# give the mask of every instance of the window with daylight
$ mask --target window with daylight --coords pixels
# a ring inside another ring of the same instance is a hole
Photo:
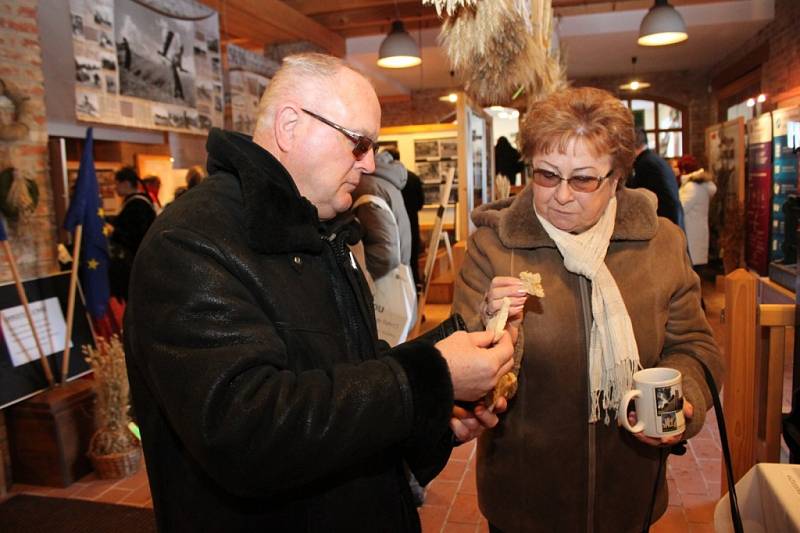
[[[673,158],[682,156],[684,152],[685,136],[684,124],[683,120],[685,113],[683,109],[671,103],[655,100],[630,98],[621,100],[633,111],[635,125],[644,129],[647,134],[649,147],[665,158]]]

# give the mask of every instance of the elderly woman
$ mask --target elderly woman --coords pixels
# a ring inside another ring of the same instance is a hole
[[[688,353],[701,358],[718,378],[721,372],[718,350],[700,306],[700,285],[687,256],[685,239],[677,225],[656,215],[655,199],[650,192],[629,190],[622,186],[634,159],[633,115],[615,97],[599,89],[581,88],[563,91],[533,105],[522,127],[524,157],[533,165],[533,182],[516,197],[481,206],[472,215],[477,228],[469,242],[467,256],[457,281],[454,310],[462,314],[470,329],[482,329],[501,306],[504,297],[510,298],[509,325],[519,328],[515,355],[519,386],[498,426],[484,433],[478,443],[477,474],[479,504],[493,531],[510,533],[523,531],[614,532],[641,531],[654,499],[653,522],[667,507],[667,493],[662,464],[668,447],[699,432],[711,400],[700,365]],[[621,396],[632,387],[632,375],[637,369],[659,366],[678,369],[683,375],[685,434],[659,440],[626,431],[615,422]],[[524,271],[540,272],[545,298],[527,297],[518,276]]]

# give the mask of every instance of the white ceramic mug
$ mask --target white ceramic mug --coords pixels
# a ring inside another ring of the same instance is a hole
[[[634,434],[643,431],[646,436],[658,438],[673,436],[682,433],[685,429],[685,420],[683,410],[682,376],[678,370],[667,368],[649,368],[636,372],[633,376],[635,389],[630,390],[624,394],[618,412],[618,419],[621,425]],[[635,398],[635,409],[638,421],[634,427],[630,425],[627,415],[627,407],[629,402]]]

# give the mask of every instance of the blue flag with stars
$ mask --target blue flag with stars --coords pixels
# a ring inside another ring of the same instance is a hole
[[[103,230],[105,225],[93,157],[93,139],[92,128],[88,128],[83,152],[73,195],[64,222],[64,228],[73,233],[77,225],[82,225],[83,229],[80,258],[73,258],[73,261],[80,260],[79,272],[81,277],[87,310],[95,319],[102,318],[106,313],[110,295],[108,274],[109,256],[107,240]]]

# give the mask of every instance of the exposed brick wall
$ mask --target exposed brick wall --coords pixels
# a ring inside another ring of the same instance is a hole
[[[761,91],[772,97],[800,86],[800,42],[797,32],[800,15],[800,0],[775,0],[775,19],[759,31],[754,37],[732,52],[711,69],[711,76],[715,75],[730,67],[766,42],[769,42],[769,59],[761,66]],[[763,111],[774,109],[774,101],[768,99]]]
[[[10,166],[24,171],[24,175],[36,181],[39,189],[39,202],[35,213],[24,223],[7,223],[9,242],[15,255],[22,278],[38,277],[57,271],[55,243],[56,229],[51,186],[48,169],[47,138],[43,75],[36,14],[38,0],[0,0],[0,76],[11,94],[24,96],[28,98],[21,107],[19,121],[28,126],[29,130],[27,137],[16,141],[0,141],[0,167],[5,168]],[[13,278],[4,256],[0,262],[0,282],[5,283]]]
[[[711,124],[709,107],[710,100],[708,75],[704,72],[679,71],[675,72],[643,73],[637,76],[640,80],[651,83],[650,87],[637,93],[640,98],[662,100],[686,107],[686,115],[683,124],[688,134],[687,140],[688,146],[684,146],[684,153],[691,153],[703,161],[705,152],[704,129]],[[623,98],[628,98],[631,93],[619,90],[618,86],[631,80],[629,75],[618,76],[596,77],[573,80],[573,86],[589,86],[604,89]]]
[[[19,121],[28,126],[29,132],[25,138],[15,141],[0,141],[0,168],[13,167],[24,171],[24,175],[36,181],[39,189],[39,200],[37,210],[27,221],[20,223],[6,223],[8,239],[23,278],[35,278],[57,271],[56,252],[56,223],[54,213],[52,188],[48,171],[47,138],[43,75],[36,14],[39,0],[0,0],[0,77],[6,85],[8,96],[24,96],[28,98],[20,108]],[[0,496],[4,493],[6,484],[10,484],[10,460],[3,414],[0,410]],[[0,283],[6,283],[13,279],[4,253],[0,253]]]
[[[390,102],[382,103],[381,127],[438,123],[448,115],[453,114],[446,122],[452,122],[455,118],[455,104],[440,101],[439,97],[451,91],[447,89],[430,89],[419,91],[413,91],[409,101]]]

